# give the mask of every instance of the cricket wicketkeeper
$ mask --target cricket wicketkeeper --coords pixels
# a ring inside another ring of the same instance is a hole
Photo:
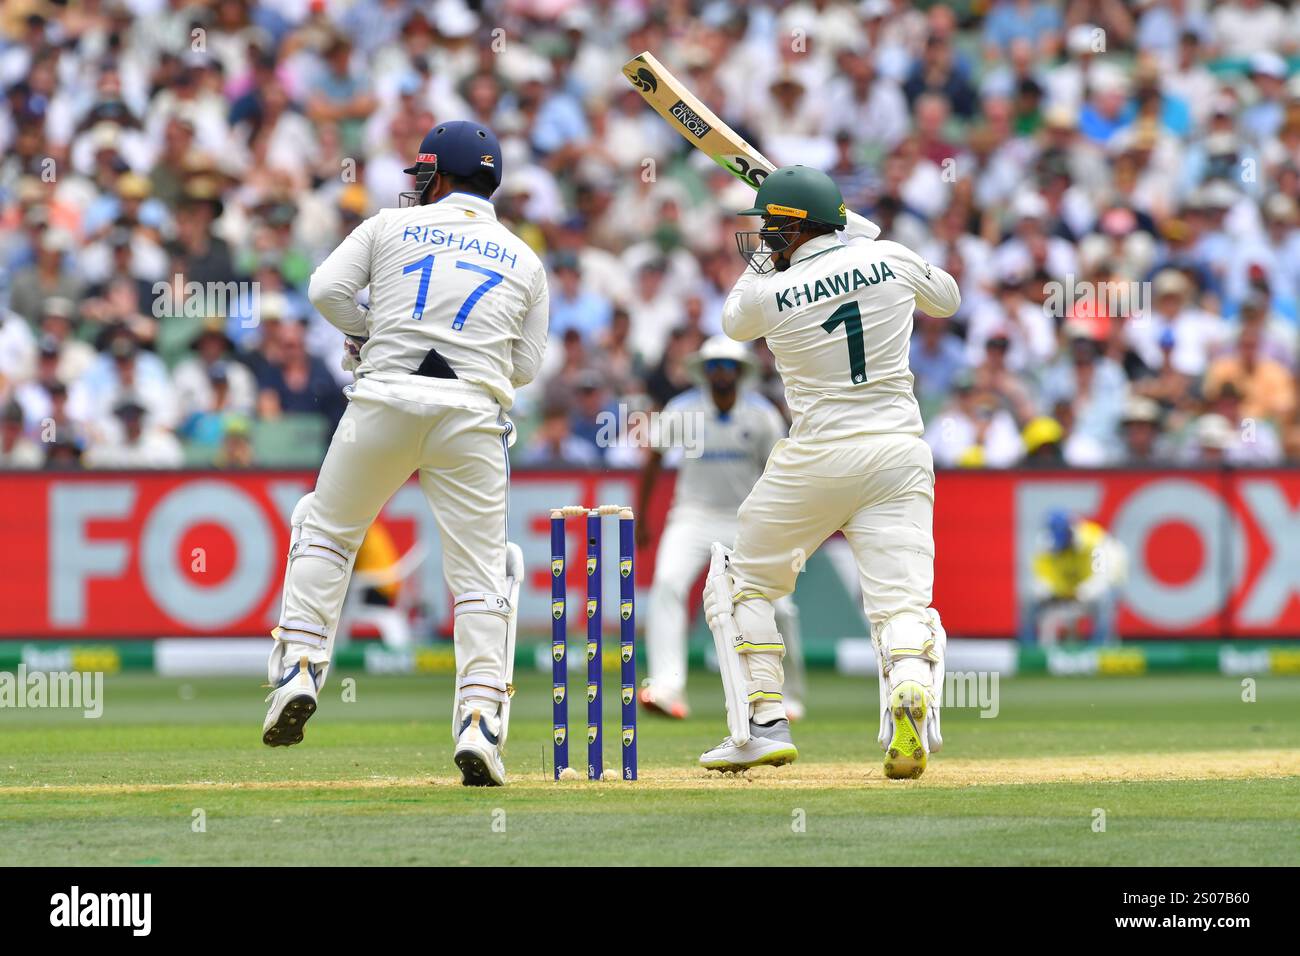
[[[425,135],[410,169],[417,189],[401,194],[402,208],[382,210],[359,225],[325,260],[312,276],[308,295],[324,317],[349,337],[344,364],[357,378],[346,390],[350,403],[331,442],[314,489],[294,508],[282,608],[268,665],[271,689],[262,740],[273,748],[301,743],[329,668],[340,613],[358,549],[371,525],[391,495],[415,473],[440,529],[446,585],[454,600],[454,637],[457,677],[452,713],[455,762],[466,785],[503,785],[506,777],[501,748],[507,738],[522,554],[507,538],[508,452],[514,429],[507,415],[517,389],[533,379],[541,363],[547,336],[549,294],[543,264],[529,246],[498,221],[490,198],[502,180],[502,153],[495,133],[479,123],[441,122]],[[369,310],[360,307],[355,296],[368,286]]]
[[[703,601],[722,670],[730,736],[699,759],[706,768],[732,771],[797,759],[783,700],[785,646],[774,619],[773,602],[794,590],[799,567],[833,532],[842,531],[855,554],[881,675],[879,741],[886,750],[885,774],[898,779],[922,774],[929,753],[941,747],[939,716],[945,636],[938,614],[931,606],[934,548],[932,532],[934,472],[908,365],[914,310],[945,318],[957,309],[961,298],[954,278],[897,243],[846,233],[846,209],[839,189],[826,173],[798,165],[777,169],[761,183],[754,207],[739,214],[762,217],[761,230],[737,233],[738,247],[750,266],[731,291],[722,315],[725,333],[741,342],[765,337],[782,377],[793,421],[789,436],[774,447],[765,471],[741,507],[734,552],[715,542]]]

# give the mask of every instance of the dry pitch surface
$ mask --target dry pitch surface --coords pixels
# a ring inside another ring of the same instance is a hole
[[[693,768],[658,768],[642,771],[633,786],[669,790],[725,790],[751,787],[808,789],[915,788],[934,789],[1067,783],[1237,780],[1300,777],[1300,750],[1260,750],[1231,755],[1216,751],[1117,756],[1083,756],[982,760],[934,758],[921,780],[887,780],[876,766],[802,762],[779,768],[760,767],[743,773],[724,774]],[[407,777],[373,777],[350,779],[294,779],[263,781],[198,780],[170,783],[43,784],[0,787],[0,796],[37,794],[120,795],[162,793],[180,791],[243,791],[321,789],[419,789],[460,786],[460,778],[454,774]],[[626,786],[622,781],[556,781],[534,774],[510,779],[511,789],[554,790]]]

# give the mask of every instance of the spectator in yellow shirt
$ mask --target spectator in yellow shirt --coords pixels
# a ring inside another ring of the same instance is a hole
[[[1211,397],[1217,396],[1225,385],[1233,385],[1241,396],[1240,413],[1243,418],[1266,419],[1282,422],[1288,420],[1296,405],[1295,382],[1290,372],[1282,363],[1261,353],[1261,338],[1258,326],[1244,325],[1239,334],[1235,351],[1211,363],[1204,382],[1203,393]]]

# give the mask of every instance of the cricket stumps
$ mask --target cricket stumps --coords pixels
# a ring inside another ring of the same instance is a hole
[[[613,779],[616,773],[604,768],[603,741],[603,583],[602,576],[603,518],[617,516],[619,528],[619,643],[622,780],[637,780],[635,618],[635,516],[627,506],[601,505],[593,507],[573,506],[551,509],[552,678],[554,778],[558,780],[578,776],[569,765],[568,694],[567,557],[566,518],[585,517],[586,563],[586,634],[587,777],[592,780]]]

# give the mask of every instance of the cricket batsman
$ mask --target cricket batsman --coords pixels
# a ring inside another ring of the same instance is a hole
[[[506,777],[501,752],[507,734],[518,589],[523,572],[520,549],[507,541],[508,449],[514,430],[507,416],[517,388],[534,379],[544,353],[548,319],[548,292],[543,265],[527,245],[498,222],[490,198],[502,180],[502,154],[496,135],[481,124],[463,121],[440,123],[423,138],[414,164],[415,190],[401,194],[401,208],[383,210],[360,224],[314,272],[308,296],[323,316],[348,336],[344,367],[355,371],[356,381],[345,389],[350,401],[322,465],[315,488],[294,509],[281,612],[267,669],[272,689],[262,739],[269,747],[299,744],[327,674],[336,628],[358,548],[384,503],[415,472],[440,530],[447,585],[454,599],[454,638],[457,675],[453,715],[454,758],[466,785],[503,785]],[[369,286],[369,310],[359,307],[355,296]]]
[[[716,644],[731,735],[699,759],[704,768],[730,771],[797,759],[783,700],[785,643],[775,621],[774,601],[793,591],[801,557],[811,555],[829,535],[841,531],[854,551],[880,670],[880,743],[885,749],[884,773],[891,778],[917,777],[924,771],[928,753],[941,748],[939,714],[946,638],[937,613],[931,606],[934,550],[932,531],[934,473],[908,366],[914,310],[945,318],[956,310],[961,298],[954,278],[897,243],[838,233],[846,228],[846,209],[838,186],[823,172],[797,165],[776,169],[760,184],[754,207],[739,214],[762,217],[759,231],[737,232],[737,244],[749,267],[729,294],[723,313],[724,332],[741,342],[765,337],[783,380],[793,421],[789,437],[775,445],[764,472],[740,508],[734,551],[714,542],[703,607]]]
[[[699,351],[686,359],[689,372],[700,385],[672,399],[663,410],[664,425],[643,469],[639,490],[639,514],[648,514],[649,497],[662,469],[665,448],[680,452],[674,496],[658,549],[646,628],[648,678],[639,695],[643,707],[682,720],[690,714],[686,698],[688,589],[708,563],[712,541],[734,542],[738,509],[763,470],[773,446],[786,434],[785,422],[776,406],[746,383],[756,375],[757,365],[749,348],[721,334],[705,341]],[[787,715],[796,719],[802,714],[802,655],[799,647],[798,612],[791,596],[774,602],[778,625],[790,650],[790,672],[785,701]],[[639,548],[649,546],[649,522],[638,522]]]

